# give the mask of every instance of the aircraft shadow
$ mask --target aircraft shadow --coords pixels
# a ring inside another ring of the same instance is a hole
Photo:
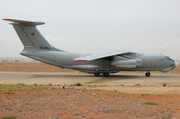
[[[85,84],[90,84],[99,83],[103,83],[115,81],[124,80],[128,80],[132,79],[130,80],[134,79],[135,80],[136,79],[143,78],[143,77],[135,75],[112,75],[109,77],[100,77],[99,79],[84,83]]]
[[[88,77],[99,78],[107,80],[112,79],[123,79],[121,78],[125,79],[134,78],[145,77],[143,76],[137,75],[139,76],[135,75],[112,75],[109,77],[100,76],[102,77],[96,77],[92,74],[93,75],[85,75],[87,74],[83,75],[75,75],[69,74],[71,75],[66,74],[68,75],[58,74],[57,75],[55,74],[50,75],[52,74],[32,74],[34,75],[29,75],[29,77]]]
[[[36,74],[29,77],[94,77],[94,75],[61,75],[63,74],[56,75],[52,74],[54,75],[51,75],[47,74],[49,75],[41,74]]]

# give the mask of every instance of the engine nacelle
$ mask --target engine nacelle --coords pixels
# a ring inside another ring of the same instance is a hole
[[[137,63],[137,66],[141,66],[142,64],[142,60],[140,59],[135,59]]]
[[[125,60],[113,61],[111,64],[111,66],[122,68],[135,68],[136,66],[140,66],[142,64],[142,60],[140,59],[127,59],[129,60]]]

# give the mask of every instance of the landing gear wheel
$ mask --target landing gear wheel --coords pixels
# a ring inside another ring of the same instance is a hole
[[[108,72],[106,72],[102,74],[104,75],[102,76],[109,77],[110,76]]]
[[[149,72],[145,74],[147,76],[145,77],[150,77],[150,72]]]
[[[94,76],[99,77],[100,77],[100,75],[97,71],[96,73],[95,71]]]

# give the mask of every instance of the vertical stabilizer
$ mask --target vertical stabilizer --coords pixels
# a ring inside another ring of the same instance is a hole
[[[24,47],[33,46],[37,49],[45,49],[50,50],[52,46],[48,43],[48,42],[41,34],[38,30],[37,31],[36,25],[42,25],[46,23],[40,22],[25,21],[21,20],[7,19],[2,19],[8,21],[12,22],[14,23],[10,23],[14,28],[18,35],[21,41],[24,46]]]

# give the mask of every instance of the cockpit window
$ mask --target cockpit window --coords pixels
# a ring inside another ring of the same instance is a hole
[[[168,60],[172,60],[170,57],[166,56],[165,59]]]

